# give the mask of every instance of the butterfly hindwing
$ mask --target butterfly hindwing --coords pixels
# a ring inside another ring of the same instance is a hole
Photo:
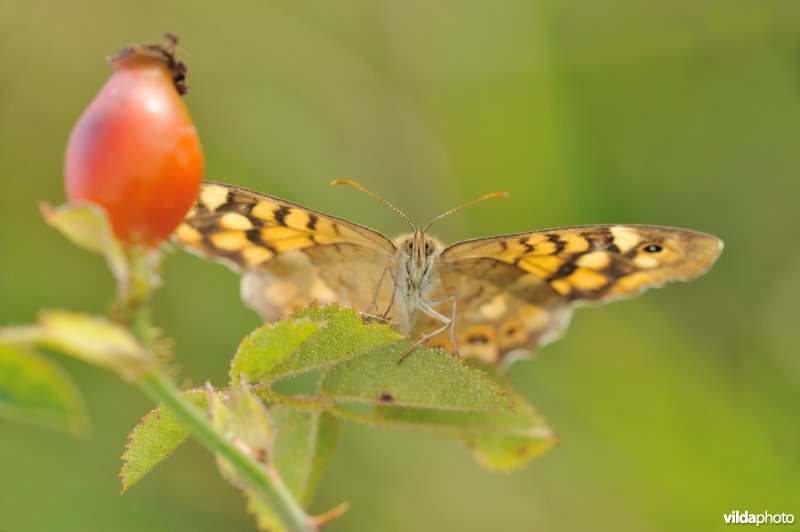
[[[545,280],[529,274],[513,265],[489,258],[471,258],[463,261],[443,262],[439,265],[435,297],[451,294],[456,297],[456,312],[455,335],[459,355],[468,358],[477,358],[487,363],[496,363],[507,353],[521,349],[529,349],[535,345],[542,345],[558,337],[568,324],[571,314],[571,307],[565,299],[551,289]],[[438,322],[421,316],[415,328],[418,335],[436,330]],[[448,335],[443,334],[430,341],[431,345],[453,350]],[[448,306],[442,305],[438,310],[447,316]]]

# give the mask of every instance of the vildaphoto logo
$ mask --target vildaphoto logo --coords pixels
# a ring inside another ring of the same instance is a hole
[[[726,524],[749,524],[759,526],[765,524],[790,524],[794,523],[795,519],[794,515],[787,513],[771,514],[766,511],[758,514],[747,511],[742,512],[735,510],[730,513],[722,515]]]

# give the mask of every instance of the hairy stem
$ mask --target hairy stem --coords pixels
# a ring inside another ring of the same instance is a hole
[[[182,424],[187,427],[193,436],[212,453],[217,453],[231,464],[259,498],[266,502],[280,520],[287,532],[313,532],[318,529],[285,485],[274,467],[260,463],[237,446],[227,437],[214,427],[208,414],[185,398],[178,387],[157,365],[143,376],[138,383],[141,390],[152,399],[160,403]],[[131,258],[134,276],[126,294],[122,294],[120,300],[127,310],[130,330],[155,358],[152,335],[151,312],[149,302],[150,294],[157,283],[153,268],[158,262],[148,263],[140,252],[134,252]]]
[[[241,475],[256,494],[266,501],[280,519],[287,531],[313,531],[315,528],[300,505],[293,497],[273,468],[269,466],[265,467],[237,447],[227,438],[214,429],[210,419],[206,413],[183,397],[175,384],[157,369],[147,373],[140,382],[140,387],[148,396],[164,405],[177,420],[189,429],[192,434],[211,452],[218,453],[230,463]]]

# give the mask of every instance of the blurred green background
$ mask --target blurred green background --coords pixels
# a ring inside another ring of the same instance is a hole
[[[188,102],[208,155],[207,177],[268,192],[395,234],[406,229],[396,215],[356,191],[328,187],[330,178],[351,177],[389,198],[419,222],[487,191],[508,190],[507,203],[486,203],[440,223],[435,232],[446,241],[555,226],[594,223],[654,223],[714,232],[727,243],[722,259],[707,277],[603,308],[579,310],[566,337],[511,369],[511,378],[552,423],[563,443],[513,476],[480,471],[459,445],[429,437],[347,425],[335,460],[321,484],[315,510],[348,500],[353,508],[330,530],[712,530],[724,528],[722,514],[733,510],[800,514],[800,327],[797,322],[800,288],[800,3],[792,0],[604,0],[408,1],[135,2],[3,0],[0,11],[0,323],[31,321],[42,306],[103,312],[114,288],[101,260],[70,245],[41,221],[37,201],[62,202],[62,151],[73,123],[110,73],[102,59],[126,42],[158,39],[165,29],[179,34],[190,65]],[[193,442],[123,497],[116,477],[127,432],[152,405],[110,373],[61,359],[85,393],[95,430],[85,440],[0,421],[0,531],[164,530],[230,531],[254,528],[239,494],[218,478],[212,458]],[[166,285],[157,296],[157,320],[175,340],[184,384],[224,383],[230,356],[241,337],[259,322],[238,300],[238,278],[225,269],[177,251],[166,263]]]

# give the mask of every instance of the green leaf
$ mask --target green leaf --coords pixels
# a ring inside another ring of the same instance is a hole
[[[297,351],[306,340],[320,329],[321,324],[303,319],[290,319],[281,321],[274,325],[267,324],[251,333],[242,341],[232,362],[230,372],[231,382],[234,386],[238,384],[243,374],[252,382],[274,380],[275,367]]]
[[[228,436],[237,447],[243,450],[258,462],[265,469],[269,469],[274,472],[273,439],[273,421],[261,401],[252,394],[246,378],[235,388],[226,406],[221,395],[214,395],[213,389],[209,389],[210,404],[209,408],[215,428]],[[216,457],[221,474],[233,485],[243,491],[247,501],[247,510],[255,516],[259,530],[284,531],[284,527],[267,499],[259,495],[234,466],[218,453]],[[293,469],[303,464],[289,462],[289,469],[294,475],[300,471]],[[291,458],[298,449],[290,449],[288,454]],[[276,478],[273,473],[273,482],[279,482],[284,479]],[[305,434],[305,439],[309,440],[309,434]],[[293,440],[292,444],[300,443]]]
[[[375,351],[343,362],[332,367],[324,373],[319,386],[320,394],[338,403],[389,404],[403,406],[462,411],[497,411],[508,410],[511,406],[501,387],[488,378],[485,373],[440,350],[427,348],[418,348],[399,366],[398,361],[410,344],[402,339]]]
[[[339,420],[325,413],[300,409],[292,406],[274,405],[269,410],[275,429],[275,439],[272,450],[272,461],[283,481],[295,497],[305,506],[309,504],[322,473],[332,457],[338,443],[340,427]],[[259,530],[280,531],[285,530],[271,508],[249,490],[245,490],[245,495],[248,501],[248,511],[255,516]]]
[[[134,381],[151,369],[152,362],[147,351],[126,328],[102,318],[84,314],[60,310],[40,312],[38,323],[39,338],[35,341],[38,345],[59,351],[89,363],[113,370],[126,380]]]
[[[292,355],[286,358],[270,372],[270,380],[274,381],[289,376],[316,370],[356,356],[400,339],[400,335],[384,324],[364,324],[362,319],[354,309],[347,308],[343,309],[335,305],[320,306],[316,303],[295,312],[289,320],[303,319],[324,323],[324,327],[311,337]]]
[[[62,430],[68,430],[75,434],[84,434],[88,429],[88,418],[83,400],[77,388],[67,374],[59,367],[34,352],[17,347],[0,343],[0,416],[35,423]]]
[[[125,286],[129,278],[128,265],[123,249],[119,241],[115,237],[106,213],[100,206],[89,203],[84,203],[75,205],[67,204],[54,208],[45,203],[41,203],[40,209],[47,223],[55,228],[76,245],[92,252],[103,254],[115,279],[120,286]]]
[[[189,430],[177,421],[164,407],[160,405],[145,416],[129,435],[129,441],[122,456],[124,463],[120,475],[122,482],[122,491],[125,492],[175,451],[189,437]],[[183,395],[196,405],[204,409],[208,407],[206,390],[201,389],[185,391]]]
[[[517,392],[511,390],[510,383],[505,383],[513,409],[502,412],[447,412],[428,409],[387,406],[375,407],[373,418],[365,420],[376,425],[431,432],[460,441],[468,448],[480,465],[492,471],[508,471],[519,468],[550,449],[558,440],[544,418]]]
[[[18,345],[28,345],[33,344],[58,351],[92,364],[113,370],[126,380],[135,381],[152,368],[152,361],[145,347],[140,344],[127,329],[102,317],[61,310],[41,311],[37,325],[11,326],[0,329],[0,342]]]
[[[322,473],[332,458],[338,444],[340,429],[339,420],[324,412],[299,409],[293,406],[273,405],[269,410],[275,426],[276,438],[273,447],[273,462],[290,491],[306,506],[310,503]]]
[[[291,491],[307,505],[338,441],[339,417],[368,423],[438,433],[465,443],[480,462],[494,471],[516,468],[548,448],[556,441],[543,419],[515,392],[506,397],[506,392],[483,371],[439,350],[418,347],[400,366],[398,361],[411,343],[383,324],[365,325],[355,310],[313,305],[278,323],[256,330],[243,341],[231,367],[232,384],[247,400],[238,407],[220,394],[212,409],[217,424],[256,458],[275,467]],[[122,475],[126,489],[171,453],[189,434],[166,413],[156,408],[132,434]],[[284,397],[270,390],[268,385],[282,378],[325,367],[318,385],[318,398]],[[264,526],[273,526],[275,521],[269,509],[250,496],[250,506]],[[364,416],[346,408],[361,404],[372,405],[372,413]],[[255,390],[268,403],[268,418],[250,393]],[[251,389],[246,385],[250,378],[267,384]],[[271,423],[275,440],[267,446]],[[246,435],[252,428],[258,437]]]

